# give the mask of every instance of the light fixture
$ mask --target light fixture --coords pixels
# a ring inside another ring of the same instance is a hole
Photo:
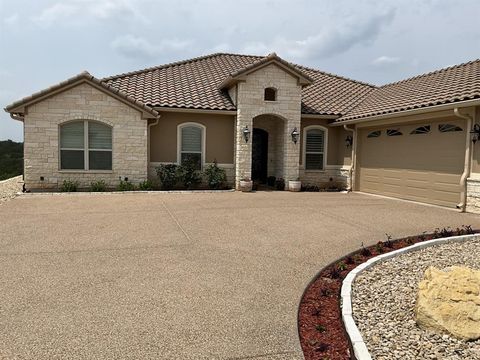
[[[353,137],[351,135],[347,135],[347,137],[345,139],[346,146],[347,148],[351,146],[352,146],[353,142]]]
[[[470,133],[472,136],[472,141],[474,145],[480,138],[480,124],[474,124],[473,128],[470,132]]]
[[[249,129],[247,124],[243,130],[243,136],[246,143],[248,143],[250,136],[251,131]]]
[[[298,141],[300,133],[298,131],[296,127],[295,127],[292,132],[291,134],[292,140],[294,143],[295,145]]]

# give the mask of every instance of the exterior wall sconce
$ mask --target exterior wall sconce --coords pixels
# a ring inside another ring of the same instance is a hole
[[[296,127],[295,127],[292,132],[291,134],[292,140],[295,143],[293,144],[297,144],[300,134],[297,129]]]
[[[347,148],[351,146],[352,146],[353,142],[353,137],[350,135],[348,135],[345,139],[346,146]]]
[[[480,138],[480,125],[475,123],[471,131],[470,130],[471,137],[472,135],[472,141],[474,145]]]
[[[244,139],[246,143],[248,143],[250,136],[251,131],[249,130],[248,125],[246,125],[242,132],[243,134]]]

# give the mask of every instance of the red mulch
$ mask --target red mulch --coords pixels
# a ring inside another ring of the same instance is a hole
[[[474,233],[470,226],[465,226],[460,229],[453,230],[447,229],[437,230],[432,234],[426,234],[390,241],[380,242],[375,245],[366,248],[370,254],[361,249],[342,258],[332,263],[321,270],[305,291],[299,306],[298,317],[298,326],[301,345],[306,360],[344,360],[355,359],[352,348],[344,327],[341,316],[340,299],[340,293],[343,279],[353,268],[375,256],[408,246],[419,242],[437,238]]]

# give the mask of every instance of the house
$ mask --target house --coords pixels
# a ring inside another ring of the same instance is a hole
[[[136,183],[155,176],[155,167],[163,163],[180,163],[190,158],[199,169],[215,161],[226,170],[228,179],[238,187],[240,179],[247,177],[262,182],[269,176],[291,180],[299,178],[303,183],[316,184],[341,183],[353,190],[480,212],[480,151],[474,142],[480,134],[480,59],[379,87],[287,62],[274,53],[267,56],[253,56],[218,53],[206,56],[100,79],[85,72],[5,107],[13,119],[24,122],[25,158],[25,184],[28,189],[57,188],[64,179],[76,180],[86,187],[92,181],[102,179],[114,187],[122,177]]]

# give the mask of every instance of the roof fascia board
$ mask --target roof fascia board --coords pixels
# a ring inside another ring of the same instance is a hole
[[[303,114],[302,112],[301,117],[301,118],[308,119],[320,119],[335,120],[339,118],[339,116],[338,115],[334,115],[316,114]]]
[[[473,106],[480,106],[480,100],[478,99],[464,101],[451,103],[438,105],[422,108],[407,110],[391,113],[377,115],[360,118],[356,119],[348,120],[343,120],[339,119],[333,126],[342,126],[345,124],[354,124],[364,122],[368,122],[378,120],[393,118],[403,117],[411,115],[428,113],[438,111],[454,109],[455,107],[462,108]]]
[[[168,112],[189,113],[202,113],[207,114],[226,115],[230,115],[234,116],[238,113],[237,112],[236,110],[224,110],[206,109],[184,108],[163,107],[161,106],[154,106],[153,109],[159,112]]]

